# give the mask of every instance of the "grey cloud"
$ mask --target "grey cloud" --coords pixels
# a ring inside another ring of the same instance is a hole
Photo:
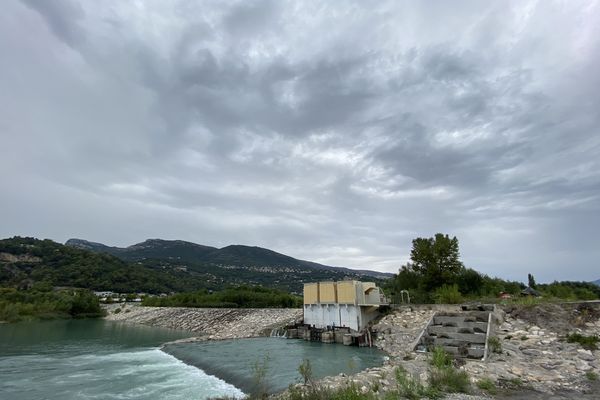
[[[40,0],[22,0],[25,4],[38,12],[44,19],[51,29],[54,34],[68,45],[74,46],[79,42],[85,40],[85,32],[79,24],[84,17],[84,13],[81,7],[75,1],[67,0],[48,1]]]
[[[178,238],[213,245],[240,243],[261,245],[302,258],[348,266],[392,271],[407,260],[411,238],[445,232],[458,235],[466,264],[489,274],[521,279],[525,269],[540,280],[600,278],[594,275],[600,190],[599,94],[593,89],[599,79],[600,46],[591,38],[598,37],[599,7],[558,6],[555,2],[542,7],[520,2],[497,4],[477,2],[403,4],[396,2],[325,4],[313,2],[148,2],[142,10],[127,2],[10,2],[0,19],[0,105],[1,138],[0,167],[15,174],[0,177],[0,185],[19,189],[0,199],[4,236],[23,234],[65,239],[74,235],[121,246],[150,237]],[[549,33],[545,20],[562,21]],[[61,214],[74,217],[59,223]],[[41,15],[47,25],[36,26]],[[564,271],[568,259],[575,265]]]

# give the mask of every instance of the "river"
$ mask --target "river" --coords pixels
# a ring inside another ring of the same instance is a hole
[[[62,320],[58,321],[0,324],[0,399],[22,400],[53,399],[203,399],[220,396],[243,397],[243,391],[250,391],[255,380],[257,363],[266,367],[265,384],[271,390],[281,390],[300,379],[297,368],[302,359],[310,359],[316,377],[343,372],[353,372],[367,367],[381,364],[383,354],[375,350],[275,338],[265,338],[166,345],[165,351],[159,349],[163,343],[192,336],[189,332],[119,323],[101,320]]]

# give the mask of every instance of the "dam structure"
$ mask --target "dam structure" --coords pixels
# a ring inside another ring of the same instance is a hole
[[[352,280],[348,281],[304,283],[303,304],[304,324],[317,329],[325,329],[346,328],[355,332],[361,332],[367,327],[369,323],[380,315],[380,308],[389,304],[381,289],[372,282],[364,282]]]

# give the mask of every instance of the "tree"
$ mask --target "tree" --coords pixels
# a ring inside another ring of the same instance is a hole
[[[533,275],[532,274],[528,274],[528,286],[533,289],[536,289],[536,285],[537,286]]]
[[[456,278],[464,267],[460,259],[458,239],[455,237],[450,238],[448,235],[437,233],[433,238],[417,238],[413,240],[411,253],[412,269],[423,277],[423,282],[426,289],[431,290],[440,287],[444,284],[450,284],[455,283]]]

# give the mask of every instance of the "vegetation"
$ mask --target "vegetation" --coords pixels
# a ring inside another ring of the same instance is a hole
[[[464,266],[460,260],[459,243],[457,238],[439,233],[430,238],[417,238],[413,240],[410,261],[399,269],[399,273],[384,283],[384,289],[391,297],[394,302],[401,303],[400,290],[409,290],[412,303],[459,303],[471,300],[483,300],[489,302],[500,301],[499,297],[500,293],[510,294],[515,302],[521,302],[520,292],[527,287],[522,282],[510,281],[491,277]],[[585,300],[600,299],[600,286],[587,282],[555,282],[548,284],[538,284],[532,274],[528,274],[528,284],[542,295],[543,301],[561,300]],[[527,296],[524,301],[529,302],[540,302]]]
[[[488,338],[488,345],[491,352],[501,354],[503,350],[502,349],[502,344],[499,338],[495,336],[492,336]]]
[[[497,394],[498,390],[496,385],[494,381],[490,378],[485,377],[478,380],[476,384],[478,388],[492,395]]]
[[[432,367],[430,370],[429,379],[429,383],[431,388],[438,392],[459,393],[467,393],[470,388],[470,383],[468,374],[464,371],[454,368],[452,357],[440,347],[435,347],[431,353],[430,363]]]
[[[86,290],[64,290],[54,291],[45,287],[39,287],[29,290],[19,290],[12,288],[0,288],[0,320],[11,322],[15,322],[23,320],[40,319],[65,318],[74,318],[97,317],[102,316],[103,312],[99,305],[97,297],[92,293]]]
[[[435,398],[439,397],[439,393],[435,389],[424,386],[418,378],[411,377],[404,368],[398,367],[396,371],[397,393],[392,393],[388,394],[387,398],[395,398],[399,397],[411,400],[416,400],[424,398]]]
[[[0,240],[0,255],[5,254],[0,259],[0,286],[20,288],[28,288],[37,282],[56,287],[72,287],[103,291],[111,291],[124,293],[139,292],[158,293],[175,291],[194,290],[204,287],[204,280],[189,275],[177,270],[160,270],[137,264],[129,264],[111,255],[95,253],[59,244],[50,240],[40,240],[32,238],[13,237],[15,238]]]
[[[591,381],[597,381],[598,379],[598,374],[593,371],[587,371],[586,374],[585,373],[587,379]]]
[[[298,370],[304,381],[305,385],[311,382],[312,382],[312,367],[309,359],[304,359],[300,365],[299,364]]]
[[[231,288],[218,292],[203,290],[195,292],[180,293],[165,297],[145,297],[142,304],[148,306],[171,307],[200,307],[223,308],[262,308],[266,307],[279,308],[289,308],[300,307],[302,300],[301,298],[279,290],[260,287],[254,287],[243,286],[235,288]]]
[[[101,291],[112,291],[122,293],[143,292],[152,294],[203,290],[220,290],[235,285],[250,285],[270,287],[298,294],[302,292],[303,282],[334,280],[341,280],[348,276],[359,280],[380,281],[370,275],[352,270],[329,267],[296,259],[263,248],[244,246],[230,246],[220,249],[182,241],[151,240],[126,248],[111,247],[79,240],[69,240],[67,246],[48,240],[40,240],[32,238],[16,237],[9,239],[0,240],[0,286],[20,287],[35,282],[45,281],[54,286],[78,287]]]
[[[581,345],[584,349],[591,350],[597,350],[598,348],[597,344],[600,340],[598,336],[592,335],[594,336],[588,336],[582,335],[578,333],[574,333],[567,335],[566,340],[570,343],[577,343]]]

